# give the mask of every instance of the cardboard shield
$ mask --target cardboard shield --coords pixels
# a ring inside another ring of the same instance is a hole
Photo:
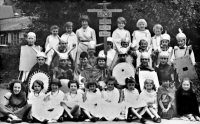
[[[31,69],[36,63],[37,62],[36,57],[37,54],[35,50],[31,47],[26,45],[27,46],[21,46],[20,61],[19,66],[19,70],[22,71],[30,71]]]
[[[190,58],[190,56],[184,56],[182,57],[176,58],[174,61],[174,66],[176,70],[176,74],[177,73],[180,80],[181,80],[186,77],[190,78],[191,79],[198,79],[198,76],[194,66],[193,66],[192,62]]]
[[[147,79],[152,79],[154,82],[156,89],[157,90],[160,85],[159,86],[158,76],[157,78],[157,73],[154,71],[139,71],[139,83],[141,91],[144,89],[144,81]]]
[[[112,74],[116,79],[119,85],[125,85],[125,79],[128,77],[132,77],[130,76],[135,77],[135,68],[130,64],[126,62],[122,62],[124,63],[120,63],[115,66],[112,72]]]

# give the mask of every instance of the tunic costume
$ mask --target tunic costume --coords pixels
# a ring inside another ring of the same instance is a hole
[[[139,43],[141,39],[146,37],[148,39],[147,43],[148,41],[148,48],[152,47],[151,46],[151,35],[148,29],[147,29],[143,31],[138,30],[134,31],[132,35],[133,36],[133,40],[132,43],[134,47],[135,45],[136,49],[136,51],[139,47]]]
[[[128,30],[116,28],[118,29],[114,30],[113,34],[112,32],[113,44],[113,48],[116,49],[117,52],[119,52],[121,47],[121,44],[122,40],[127,40],[125,41],[129,43],[129,47],[131,42],[130,32]]]
[[[70,52],[70,54],[74,62],[75,62],[75,60],[77,52],[78,44],[78,40],[76,35],[73,31],[71,34],[65,33],[61,36],[61,40],[62,39],[66,42],[68,43],[68,49],[72,49],[74,44],[76,45],[74,49]]]
[[[158,50],[158,52],[161,48],[160,47],[161,35],[157,36],[155,35],[151,38],[152,50],[154,51]]]
[[[58,35],[54,36],[55,35],[49,35],[48,37],[47,35],[45,46],[45,51],[49,50],[51,48],[55,48],[57,45],[58,47],[58,45],[60,41],[58,37],[60,37]],[[47,59],[46,64],[50,65],[51,63],[54,52],[54,50],[50,50],[47,54]]]
[[[171,101],[171,106],[169,110],[166,112],[162,112],[161,106],[158,104],[158,112],[161,117],[166,119],[170,119],[174,117],[176,114],[176,109],[175,94],[176,90],[175,87],[169,87],[168,89],[162,86],[161,85],[158,89],[157,94],[158,102],[159,104],[159,100],[161,100],[161,102],[162,102],[165,109],[167,109],[168,106]],[[166,95],[164,99],[162,99],[163,96],[161,95]],[[170,98],[167,98],[168,97]]]

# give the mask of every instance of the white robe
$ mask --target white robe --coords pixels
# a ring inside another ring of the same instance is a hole
[[[77,90],[77,94],[72,94],[69,92],[65,94],[65,98],[64,101],[67,106],[71,108],[72,108],[76,105],[80,105],[78,106],[82,107],[83,101],[83,93],[79,90]]]
[[[156,36],[156,35],[151,38],[152,49],[154,49],[154,51],[162,49],[160,47],[161,35],[160,36]]]

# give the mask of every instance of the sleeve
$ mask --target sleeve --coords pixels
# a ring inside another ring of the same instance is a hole
[[[182,100],[180,99],[182,99],[180,94],[180,90],[177,90],[176,94],[175,95],[176,100],[174,101],[176,101],[177,113],[177,114],[181,116],[182,114],[182,105],[181,104]]]
[[[95,41],[96,45],[97,43],[96,38],[96,34],[94,28],[92,31],[92,40]]]
[[[47,46],[49,43],[49,36],[47,36],[45,44],[45,50],[47,50]]]
[[[118,36],[117,31],[116,29],[112,34],[113,42],[113,48],[119,50],[119,49],[121,45],[121,38]]]
[[[139,46],[138,46],[136,38],[136,32],[135,30],[132,34],[132,38],[133,36],[132,40],[132,44],[136,50],[137,49],[138,49]]]
[[[191,60],[193,65],[195,65],[196,64],[195,59],[194,53],[192,49],[192,51],[190,55]]]

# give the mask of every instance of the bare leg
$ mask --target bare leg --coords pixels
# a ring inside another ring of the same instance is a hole
[[[138,113],[134,108],[131,108],[132,113],[133,113],[140,119],[143,117],[139,114]]]
[[[147,110],[146,110],[149,115],[152,119],[155,117],[149,109],[148,107]]]
[[[157,118],[161,118],[160,117],[154,108],[150,107],[149,109],[153,115]]]
[[[73,119],[72,113],[71,115],[71,110],[67,107],[65,103],[63,102],[61,105],[65,110],[71,119],[72,117]]]

